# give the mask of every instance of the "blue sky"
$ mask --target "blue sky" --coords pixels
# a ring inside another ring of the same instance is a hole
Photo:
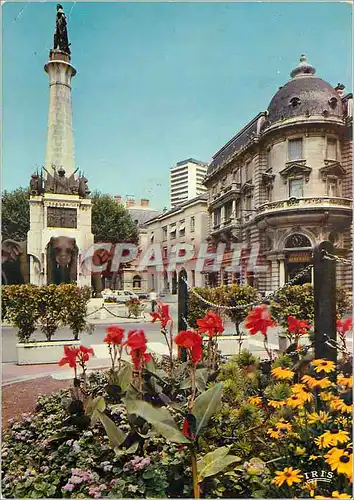
[[[259,112],[266,109],[275,91],[289,79],[289,74],[304,52],[317,69],[317,75],[333,84],[344,83],[351,91],[351,6],[345,3],[96,3],[67,2],[63,5],[69,20],[69,38],[72,44],[72,63],[79,72],[73,81],[73,115],[76,162],[88,178],[90,188],[116,194],[150,198],[153,205],[158,208],[168,205],[168,168],[178,161],[190,157],[206,161],[243,126]],[[48,104],[48,79],[43,70],[52,42],[55,23],[56,3],[6,3],[3,8],[3,158],[2,188],[9,189],[27,185],[31,172],[44,163]]]

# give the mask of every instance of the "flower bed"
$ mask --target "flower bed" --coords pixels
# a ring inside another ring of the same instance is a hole
[[[308,349],[300,349],[276,359],[260,360],[245,350],[230,361],[221,360],[216,340],[223,329],[219,316],[210,313],[198,321],[199,330],[179,332],[174,338],[167,306],[160,305],[152,320],[161,322],[161,332],[166,340],[170,355],[157,364],[147,352],[144,330],[130,331],[127,336],[122,328],[109,327],[105,341],[109,347],[112,364],[110,371],[87,376],[86,363],[93,351],[83,347],[67,350],[61,364],[69,364],[75,371],[73,389],[40,399],[35,413],[12,425],[3,438],[3,497],[68,498],[139,498],[156,497],[167,498],[214,497],[235,498],[309,498],[314,497],[351,498],[352,464],[352,396],[351,359],[346,350],[336,366],[331,360],[313,360]],[[267,328],[273,321],[265,307],[249,314],[247,321],[250,330],[263,331],[266,339]],[[187,361],[173,359],[172,342],[178,345]],[[290,320],[293,335],[303,329],[308,330],[307,325]],[[123,348],[131,355],[131,364],[121,360]],[[208,335],[206,346],[202,345],[200,333]],[[351,324],[340,323],[338,329],[349,329]]]

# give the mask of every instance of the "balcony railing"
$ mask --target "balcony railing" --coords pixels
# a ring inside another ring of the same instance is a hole
[[[346,208],[351,209],[353,201],[347,198],[331,197],[315,197],[311,198],[292,198],[285,200],[278,201],[266,203],[258,207],[257,212],[258,214],[267,212],[272,212],[287,209],[299,209],[311,207],[329,207],[333,206]]]
[[[224,219],[221,223],[213,226],[213,230],[212,233],[217,233],[228,230],[237,229],[241,227],[241,218],[229,217]]]
[[[211,206],[222,201],[227,197],[231,195],[239,195],[240,193],[241,184],[239,183],[234,182],[228,186],[222,188],[220,192],[213,195],[211,200],[209,206]]]

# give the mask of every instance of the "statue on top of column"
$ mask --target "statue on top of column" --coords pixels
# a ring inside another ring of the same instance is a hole
[[[56,31],[54,35],[54,50],[59,50],[65,52],[70,55],[71,52],[69,48],[70,44],[68,40],[67,26],[66,17],[62,5],[58,4],[57,6],[56,27]]]

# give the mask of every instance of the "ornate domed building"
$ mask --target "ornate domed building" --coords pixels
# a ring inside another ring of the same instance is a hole
[[[324,240],[332,241],[339,256],[350,257],[351,247],[352,195],[352,93],[345,94],[343,85],[339,84],[335,88],[316,75],[316,71],[303,54],[298,66],[290,72],[291,79],[275,93],[266,111],[260,113],[215,154],[209,166],[205,182],[208,193],[210,247],[223,243],[226,247],[221,272],[208,274],[210,284],[239,282],[252,284],[264,292],[274,290],[291,279],[310,264],[313,246]],[[337,282],[351,287],[351,269],[344,266],[337,266]],[[234,242],[242,246],[239,268],[235,268]],[[301,280],[312,282],[312,275],[310,270]]]

